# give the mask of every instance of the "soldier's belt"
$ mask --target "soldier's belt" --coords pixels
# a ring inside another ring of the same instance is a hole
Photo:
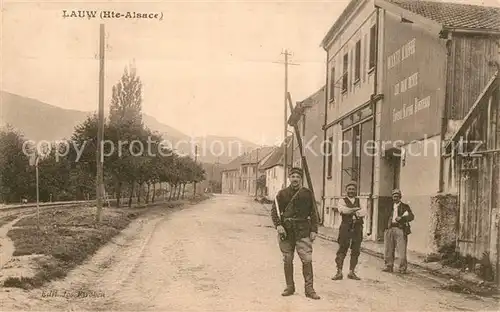
[[[284,221],[307,221],[310,219],[304,218],[284,218]]]

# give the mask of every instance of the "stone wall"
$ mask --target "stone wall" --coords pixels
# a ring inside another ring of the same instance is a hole
[[[459,219],[459,209],[458,196],[454,194],[437,194],[431,198],[430,216],[430,226],[429,226],[431,233],[431,249],[433,253],[438,253],[443,248],[455,245],[458,233]]]

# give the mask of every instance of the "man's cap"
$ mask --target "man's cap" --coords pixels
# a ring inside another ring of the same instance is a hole
[[[295,167],[291,168],[289,171],[289,175],[295,174],[295,173],[300,175],[301,177],[303,176],[303,172],[301,168]]]
[[[401,191],[399,189],[395,189],[392,191],[392,195],[397,195],[395,194],[402,195]]]
[[[346,187],[353,186],[357,188],[357,182],[355,181],[351,181],[347,183],[345,187],[348,188]]]

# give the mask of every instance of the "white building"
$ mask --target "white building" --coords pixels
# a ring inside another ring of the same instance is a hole
[[[261,165],[266,162],[274,148],[266,146],[257,148],[236,158],[228,164],[222,172],[222,193],[227,194],[255,195],[256,191],[257,181],[260,175],[264,174],[261,169]]]
[[[284,155],[283,144],[279,147],[275,147],[271,153],[269,157],[261,166],[261,170],[265,171],[266,178],[266,182],[267,194],[266,198],[273,201],[279,190],[285,187],[284,180],[284,174],[283,165]],[[293,141],[291,135],[288,139],[288,150],[287,155],[289,167],[293,166],[292,165],[291,161],[292,155],[292,150],[291,145]],[[288,186],[288,178],[286,183]]]
[[[345,185],[352,180],[358,182],[361,204],[367,207],[369,212],[365,225],[365,235],[372,236],[374,218],[373,183],[374,157],[360,151],[360,147],[367,142],[375,139],[375,131],[374,122],[375,110],[380,108],[380,74],[377,70],[377,62],[380,58],[378,49],[380,28],[378,27],[380,17],[377,13],[373,0],[352,0],[330,29],[323,40],[322,45],[327,54],[327,85],[326,118],[324,127],[325,133],[324,139],[328,141],[328,156],[324,158],[325,184],[323,208],[324,214],[324,226],[339,228],[341,217],[337,210],[338,200],[345,196]]]

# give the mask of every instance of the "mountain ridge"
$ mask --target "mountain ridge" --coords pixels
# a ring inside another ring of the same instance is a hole
[[[36,141],[53,141],[71,138],[76,126],[82,123],[88,116],[96,112],[63,108],[34,99],[2,90],[0,90],[0,126],[10,125],[22,133],[28,139]],[[255,149],[258,145],[250,141],[232,136],[228,137],[215,135],[197,136],[192,137],[178,130],[159,121],[153,116],[143,113],[143,123],[151,130],[162,134],[163,139],[178,145],[182,143],[183,147],[176,148],[180,153],[194,155],[193,145],[186,148],[186,143],[192,140],[198,142],[199,149],[197,160],[201,162],[225,164],[241,154],[250,150]],[[231,145],[231,141],[236,141],[238,146]],[[223,146],[222,150],[216,146]]]

